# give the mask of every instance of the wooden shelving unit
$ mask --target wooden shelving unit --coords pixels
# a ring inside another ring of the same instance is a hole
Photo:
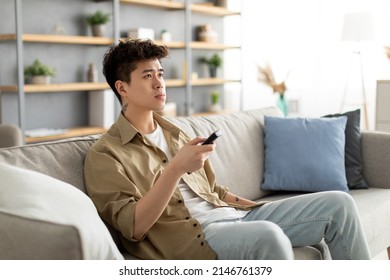
[[[119,29],[118,24],[114,25],[114,37],[100,37],[67,35],[35,34],[19,32],[17,27],[14,33],[4,34],[0,34],[0,42],[13,41],[22,46],[27,43],[42,44],[65,44],[99,46],[110,46],[118,39]],[[237,15],[241,13],[221,7],[214,6],[209,3],[202,3],[192,4],[188,1],[138,0],[118,0],[112,1],[114,14],[113,19],[115,22],[115,11],[119,10],[119,5],[131,5],[148,8],[157,9],[168,11],[176,11],[187,12],[189,8],[190,13],[218,17]],[[0,92],[13,92],[18,93],[19,99],[24,98],[24,93],[45,93],[68,92],[93,91],[106,90],[110,88],[108,84],[104,82],[96,83],[78,82],[64,83],[56,83],[44,85],[20,84],[19,80],[19,85],[0,85]],[[183,79],[170,79],[166,80],[166,87],[179,87],[186,88],[186,98],[189,102],[185,104],[191,104],[192,94],[191,87],[197,87],[221,85],[228,83],[242,82],[240,80],[232,80],[221,78],[201,78],[191,80],[187,77]],[[212,43],[193,41],[188,41],[187,37],[181,41],[174,41],[168,42],[155,40],[155,43],[166,46],[171,49],[179,49],[186,50],[190,49],[195,50],[206,50],[223,51],[231,49],[238,49],[242,47],[235,45],[228,45],[221,43]],[[42,137],[26,137],[26,143],[32,143],[91,134],[102,133],[106,129],[93,127],[69,128],[66,133]],[[186,14],[183,27],[188,27],[191,23]],[[24,64],[18,64],[18,74],[22,68]],[[19,18],[19,26],[23,15],[16,13]],[[187,71],[192,71],[189,65]],[[20,117],[24,122],[25,117]]]

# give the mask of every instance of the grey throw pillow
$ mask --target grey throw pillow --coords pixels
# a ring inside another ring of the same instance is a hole
[[[326,117],[332,117],[347,116],[347,122],[345,132],[345,162],[346,176],[349,189],[367,189],[368,186],[362,174],[363,170],[363,163],[361,151],[361,143],[360,120],[360,109],[355,110],[339,114],[334,114],[323,116]]]

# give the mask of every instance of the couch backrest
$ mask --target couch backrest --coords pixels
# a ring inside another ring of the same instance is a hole
[[[85,137],[75,138],[29,145],[10,148],[0,149],[0,161],[16,166],[40,172],[66,182],[86,192],[84,183],[83,170],[84,159],[87,152],[90,147],[98,138],[98,136],[87,136]]]
[[[228,186],[233,193],[251,199],[258,199],[268,194],[267,192],[260,190],[260,185],[263,177],[264,144],[263,140],[264,136],[263,131],[264,115],[275,116],[282,116],[280,111],[273,107],[265,108],[236,113],[225,115],[225,114],[196,117],[190,117],[168,118],[173,122],[179,126],[192,137],[199,136],[206,137],[215,130],[220,129],[223,135],[216,141],[217,145],[216,149],[210,157],[213,166],[215,171],[218,183]]]
[[[199,136],[206,137],[215,130],[220,129],[223,134],[217,141],[217,148],[210,158],[215,170],[218,182],[227,186],[236,194],[252,199],[258,199],[268,193],[260,190],[260,186],[263,176],[263,161],[264,155],[263,132],[263,123],[264,115],[281,116],[280,111],[271,107],[226,115],[215,115],[196,117],[178,117],[170,119],[192,137]],[[13,165],[37,171],[48,175],[71,184],[85,192],[83,173],[83,164],[86,153],[99,136],[83,137],[11,148],[0,149],[0,161]]]

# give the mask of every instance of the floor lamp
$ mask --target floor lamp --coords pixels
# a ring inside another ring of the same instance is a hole
[[[361,106],[363,107],[363,111],[366,129],[368,129],[369,125],[368,118],[367,98],[365,88],[363,67],[362,56],[360,49],[359,43],[362,41],[371,41],[375,39],[375,32],[373,16],[371,13],[363,12],[359,13],[347,13],[344,18],[344,22],[342,34],[342,41],[351,41],[355,42],[356,46],[356,50],[352,53],[350,65],[350,68],[352,64],[352,60],[353,56],[357,56],[359,62],[361,83],[361,92],[363,100]],[[351,70],[349,68],[349,73],[344,92],[340,112],[341,112],[346,104],[347,92],[348,92],[349,78]]]

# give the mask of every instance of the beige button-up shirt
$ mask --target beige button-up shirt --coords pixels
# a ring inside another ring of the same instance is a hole
[[[197,220],[193,219],[184,204],[184,200],[178,188],[177,188],[162,215],[141,240],[135,240],[133,237],[135,210],[137,202],[152,187],[163,171],[168,161],[166,155],[127,121],[121,113],[116,123],[92,147],[88,153],[85,161],[84,172],[87,192],[95,204],[101,217],[119,231],[122,235],[122,243],[129,252],[141,259],[216,259],[216,254],[207,244],[202,228]],[[190,174],[185,174],[182,178],[197,195],[216,206],[229,206],[223,200],[228,190],[225,186],[217,185],[211,165],[207,160],[203,168]],[[154,118],[161,126],[173,157],[181,147],[190,140],[178,127],[157,114],[154,114]]]

